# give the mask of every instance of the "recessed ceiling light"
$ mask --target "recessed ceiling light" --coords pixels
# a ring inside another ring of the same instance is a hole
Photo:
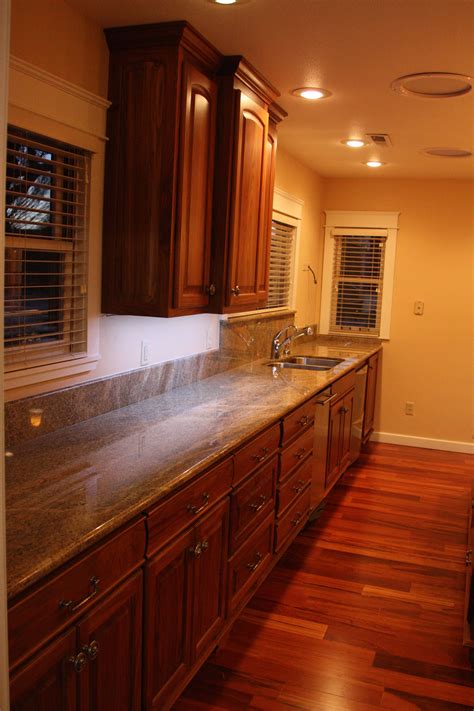
[[[331,96],[331,92],[321,88],[313,87],[303,87],[292,90],[291,94],[308,100],[314,100],[326,98]]]
[[[431,156],[450,158],[461,158],[473,156],[471,152],[467,150],[454,148],[444,147],[435,147],[433,148],[425,148],[422,152]]]
[[[364,141],[360,139],[347,139],[340,142],[347,146],[353,148],[360,148],[366,145],[365,141]]]
[[[365,162],[364,161],[364,165],[371,168],[378,168],[386,164],[382,162],[377,160],[370,160]]]
[[[450,98],[462,96],[468,93],[472,90],[473,78],[469,76],[461,74],[441,72],[426,72],[402,76],[398,78],[391,83],[391,88],[399,93],[408,96],[413,96],[425,98]]]
[[[227,6],[239,4],[246,4],[252,1],[250,0],[206,0],[212,4],[227,5]]]

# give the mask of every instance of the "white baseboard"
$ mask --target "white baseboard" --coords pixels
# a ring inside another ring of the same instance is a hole
[[[437,439],[433,439],[392,433],[380,432],[373,432],[370,438],[371,441],[385,443],[396,444],[404,446],[408,446],[464,453],[469,454],[474,454],[474,443],[466,442]]]

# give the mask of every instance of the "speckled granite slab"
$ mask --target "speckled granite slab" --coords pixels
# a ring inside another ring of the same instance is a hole
[[[12,597],[140,512],[144,511],[160,498],[239,446],[244,441],[273,422],[355,366],[381,346],[372,344],[342,345],[318,345],[314,342],[301,345],[293,351],[345,358],[344,362],[331,371],[321,372],[272,368],[258,361],[97,417],[17,446],[7,459],[7,564],[9,597]]]

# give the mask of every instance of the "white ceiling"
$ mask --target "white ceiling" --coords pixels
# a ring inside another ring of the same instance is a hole
[[[104,27],[186,19],[225,54],[244,54],[281,92],[280,103],[289,114],[279,130],[280,145],[323,176],[350,177],[373,175],[389,177],[474,178],[474,157],[451,159],[422,155],[421,149],[442,146],[474,151],[474,90],[464,96],[451,99],[426,99],[401,96],[390,90],[390,82],[401,75],[418,72],[451,72],[474,76],[474,0],[254,0],[239,6],[218,6],[203,0],[68,0],[69,4]],[[389,133],[393,143],[391,148],[366,147],[357,151],[341,145],[340,140],[370,132]],[[292,89],[304,85],[320,86],[332,91],[332,96],[324,100],[309,102],[289,95]],[[388,164],[377,170],[366,168],[361,161],[377,157]]]

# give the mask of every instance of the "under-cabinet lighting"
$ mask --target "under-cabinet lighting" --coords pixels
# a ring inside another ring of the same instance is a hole
[[[380,161],[376,160],[371,160],[364,163],[367,167],[374,168],[378,168],[385,164]]]

